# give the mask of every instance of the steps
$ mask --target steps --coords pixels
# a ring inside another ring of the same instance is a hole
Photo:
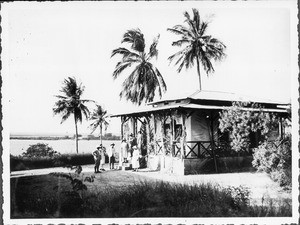
[[[129,163],[122,163],[122,166],[119,166],[119,170],[125,171],[126,170],[131,170],[132,169],[132,165],[131,162],[127,162]]]

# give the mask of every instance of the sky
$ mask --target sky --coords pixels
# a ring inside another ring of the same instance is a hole
[[[136,109],[131,103],[118,97],[126,73],[120,75],[119,79],[113,80],[112,73],[116,64],[120,58],[111,56],[112,50],[121,46],[122,35],[129,29],[139,28],[145,36],[147,50],[154,38],[160,35],[158,46],[158,59],[151,62],[161,71],[167,85],[165,97],[194,92],[199,87],[196,67],[177,73],[176,67],[166,59],[180,49],[170,44],[179,38],[166,30],[178,24],[184,24],[183,11],[191,12],[192,7],[198,9],[202,19],[210,21],[207,33],[222,41],[226,46],[226,58],[220,62],[213,63],[216,71],[208,76],[201,70],[203,90],[234,92],[284,102],[290,101],[297,82],[295,70],[297,63],[294,50],[298,48],[295,42],[297,33],[295,23],[296,1],[272,3],[262,1],[238,2],[135,2],[24,2],[2,3],[2,14],[3,88],[4,100],[8,101],[4,107],[7,111],[9,131],[12,134],[28,133],[33,134],[57,134],[72,135],[75,131],[74,122],[71,118],[61,124],[61,117],[53,115],[52,109],[56,100],[55,95],[59,94],[64,78],[74,77],[85,86],[84,99],[92,99],[106,108],[109,114]],[[120,133],[120,118],[113,118],[107,132]],[[79,125],[79,133],[86,134],[91,133],[88,120]]]

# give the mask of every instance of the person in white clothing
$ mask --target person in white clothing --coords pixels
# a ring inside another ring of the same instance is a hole
[[[100,150],[101,154],[100,169],[100,170],[105,171],[104,167],[105,161],[105,155],[107,155],[106,152],[106,148],[100,144],[101,148]]]
[[[120,150],[122,157],[122,158],[118,159],[122,162],[120,163],[127,162],[128,154],[129,145],[128,144],[125,138],[122,140],[121,147],[121,152]]]
[[[132,147],[133,151],[132,156],[132,165],[133,171],[137,171],[140,166],[139,159],[140,157],[139,150],[136,145]]]

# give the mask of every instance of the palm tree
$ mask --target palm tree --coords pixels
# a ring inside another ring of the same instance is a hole
[[[200,16],[197,9],[192,9],[193,13],[193,17],[192,19],[188,12],[184,12],[184,16],[186,19],[187,26],[180,25],[176,25],[172,28],[168,28],[167,30],[182,37],[178,40],[173,42],[171,46],[177,46],[181,47],[184,44],[184,48],[180,51],[169,57],[168,60],[173,61],[176,57],[175,65],[179,65],[177,71],[180,72],[185,65],[186,69],[192,67],[196,61],[197,66],[197,70],[199,78],[199,86],[201,91],[201,85],[200,62],[207,74],[214,72],[214,69],[211,61],[213,60],[217,61],[222,59],[225,55],[224,51],[226,47],[222,42],[212,36],[205,34],[209,23],[205,21],[200,20]]]
[[[162,96],[162,92],[166,92],[166,85],[162,76],[158,69],[150,62],[155,56],[157,59],[158,52],[157,47],[159,36],[155,39],[151,45],[148,53],[145,52],[145,41],[143,35],[139,29],[133,29],[127,31],[123,36],[121,43],[126,43],[130,44],[130,49],[123,47],[118,48],[112,51],[112,57],[118,54],[122,56],[122,59],[117,63],[112,76],[115,79],[126,69],[130,67],[134,67],[129,75],[124,81],[122,85],[122,90],[120,93],[120,98],[125,97],[126,100],[130,100],[135,104],[141,105],[142,101],[147,102],[153,101],[155,95],[156,89],[158,92],[160,98]]]
[[[99,126],[100,130],[100,140],[102,146],[102,134],[103,124],[105,127],[105,131],[109,124],[107,120],[108,114],[107,116],[107,111],[103,109],[103,107],[99,105],[96,105],[96,108],[92,114],[90,120],[92,120],[93,121],[90,126],[92,129],[92,134]]]
[[[78,122],[82,122],[82,114],[84,114],[86,118],[87,119],[89,115],[89,111],[87,107],[83,104],[92,100],[86,100],[80,99],[82,94],[84,90],[84,85],[83,87],[81,83],[77,85],[76,79],[74,78],[69,77],[63,81],[63,85],[61,90],[59,91],[63,93],[63,95],[55,95],[58,99],[53,109],[54,114],[61,114],[62,118],[61,123],[62,123],[67,120],[70,116],[72,114],[74,115],[75,127],[76,135],[75,133],[76,151],[78,154],[78,131],[77,124]]]

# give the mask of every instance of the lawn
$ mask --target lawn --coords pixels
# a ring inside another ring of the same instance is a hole
[[[27,176],[15,178],[11,178],[11,218],[69,218],[74,217],[97,218],[136,217],[217,217],[225,216],[226,217],[253,216],[291,216],[291,199],[283,199],[277,202],[265,200],[263,204],[254,205],[250,204],[249,193],[247,189],[241,187],[233,188],[226,188],[210,183],[192,183],[194,184],[162,181],[150,176],[142,176],[138,173],[119,171],[106,171],[95,175],[94,182],[83,182],[87,185],[87,190],[79,191],[72,190],[71,181],[63,177],[49,175]],[[95,174],[90,172],[86,172],[80,175],[79,180]]]

